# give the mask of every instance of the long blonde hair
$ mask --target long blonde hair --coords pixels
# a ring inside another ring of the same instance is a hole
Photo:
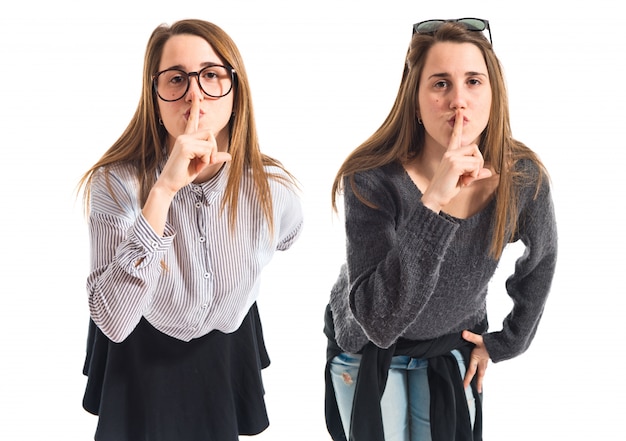
[[[152,32],[147,45],[144,60],[142,93],[137,109],[129,124],[121,136],[83,176],[78,185],[79,190],[84,187],[83,199],[87,212],[90,196],[90,185],[95,172],[102,167],[123,162],[132,164],[136,169],[140,187],[140,201],[142,207],[157,177],[156,170],[167,154],[164,148],[166,144],[167,133],[164,126],[158,123],[157,99],[153,89],[153,75],[157,72],[164,46],[171,36],[185,34],[194,35],[205,39],[224,62],[235,70],[233,114],[230,123],[230,139],[229,152],[232,157],[222,208],[229,206],[229,224],[234,228],[237,212],[240,182],[244,173],[251,172],[262,209],[270,229],[273,230],[272,200],[270,192],[269,179],[276,179],[286,184],[297,186],[296,180],[282,165],[279,161],[264,154],[260,151],[248,79],[241,55],[233,40],[221,28],[209,22],[193,19],[177,21],[170,26],[163,24],[159,26]],[[269,173],[265,170],[264,166],[277,166],[285,172],[286,178],[282,175]]]
[[[417,122],[419,80],[430,48],[437,42],[471,43],[478,47],[486,61],[492,93],[492,101],[488,123],[480,138],[479,147],[486,162],[490,163],[500,176],[496,197],[496,211],[490,252],[493,257],[499,258],[506,243],[512,240],[517,230],[517,216],[518,192],[514,184],[528,177],[515,170],[515,163],[522,159],[531,159],[540,168],[540,177],[537,187],[538,191],[543,176],[547,177],[547,171],[535,153],[522,143],[512,138],[507,94],[503,71],[490,43],[481,32],[471,31],[456,23],[445,23],[433,34],[414,33],[410,44],[399,90],[389,115],[377,131],[349,155],[340,167],[332,186],[332,208],[337,211],[336,197],[342,191],[344,178],[349,178],[358,172],[376,168],[395,161],[403,163],[418,155],[424,146],[425,128]],[[365,203],[373,207],[368,201],[360,198]]]

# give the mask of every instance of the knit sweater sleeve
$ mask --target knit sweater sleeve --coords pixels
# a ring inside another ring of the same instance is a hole
[[[345,209],[350,310],[369,339],[378,346],[384,348],[390,347],[419,316],[429,301],[437,284],[441,265],[458,225],[449,219],[432,212],[421,203],[415,189],[405,188],[379,170],[354,175],[354,186],[358,193],[376,208],[370,207],[357,197],[349,180],[346,179],[344,197]],[[401,210],[406,210],[407,200],[412,201],[407,214],[400,216]]]
[[[491,359],[496,362],[512,358],[526,351],[535,335],[551,285],[555,271],[557,256],[557,232],[555,214],[548,181],[545,177],[539,191],[536,195],[534,185],[525,189],[522,194],[517,238],[525,245],[525,252],[516,262],[514,272],[506,281],[506,289],[513,302],[512,310],[503,321],[502,330],[495,332],[484,334],[483,338]]]

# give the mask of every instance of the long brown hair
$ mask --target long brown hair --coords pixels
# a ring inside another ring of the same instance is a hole
[[[86,211],[88,210],[90,194],[90,185],[94,174],[99,168],[122,162],[130,163],[135,167],[140,185],[140,192],[138,196],[143,206],[157,177],[156,170],[167,154],[165,149],[167,134],[164,126],[158,123],[157,99],[153,89],[152,76],[157,72],[165,43],[173,36],[184,34],[199,36],[207,41],[224,63],[235,69],[236,75],[232,93],[234,93],[233,114],[230,123],[230,139],[229,152],[232,157],[229,168],[229,174],[222,207],[229,206],[229,224],[234,228],[237,212],[240,182],[244,173],[251,172],[263,212],[271,230],[273,230],[272,201],[268,179],[276,179],[286,184],[297,186],[296,180],[282,165],[279,161],[264,154],[260,151],[248,79],[241,55],[233,40],[217,25],[201,20],[189,19],[176,22],[170,26],[163,24],[159,26],[152,32],[147,45],[144,60],[142,93],[137,109],[129,124],[121,136],[83,176],[79,183],[78,189],[84,188],[83,197]],[[282,169],[288,178],[267,172],[264,167],[271,165]]]
[[[485,160],[493,166],[500,179],[496,194],[496,211],[490,252],[493,257],[499,258],[505,245],[514,237],[517,227],[518,192],[514,184],[528,178],[515,170],[515,163],[522,159],[530,159],[539,167],[540,175],[537,190],[547,171],[535,153],[522,143],[512,138],[507,94],[503,71],[490,43],[481,32],[471,31],[456,23],[445,23],[433,34],[414,33],[410,44],[399,90],[389,115],[377,131],[346,158],[336,175],[332,188],[332,208],[337,211],[336,197],[342,191],[344,178],[349,178],[358,172],[376,168],[395,161],[403,163],[419,154],[424,146],[425,128],[417,122],[419,82],[429,49],[438,42],[472,43],[481,51],[487,66],[492,93],[492,101],[488,123],[479,140],[479,147]]]

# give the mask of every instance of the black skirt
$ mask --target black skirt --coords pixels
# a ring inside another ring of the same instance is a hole
[[[186,342],[167,336],[142,319],[130,336],[121,343],[113,343],[90,320],[86,358],[83,372],[88,378],[83,403],[84,410],[99,416],[95,437],[99,441],[238,441],[238,435],[253,435],[261,432],[269,426],[265,404],[261,370],[269,365],[257,308],[254,303],[238,330],[230,334],[214,331],[200,338]]]

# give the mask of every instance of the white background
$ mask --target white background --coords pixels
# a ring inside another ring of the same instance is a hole
[[[491,20],[494,47],[504,66],[509,89],[513,134],[538,152],[551,172],[560,233],[560,259],[551,297],[535,341],[527,353],[511,361],[490,365],[485,387],[485,440],[623,440],[626,386],[623,350],[625,241],[623,212],[625,183],[626,53],[625,22],[615,3],[608,0],[557,2],[377,1],[163,1],[137,2],[113,0],[92,4],[85,2],[35,0],[31,2],[13,2],[0,13],[0,127],[2,135],[0,165],[1,242],[0,265],[0,440],[92,440],[97,419],[80,408],[85,379],[81,374],[88,319],[85,285],[88,268],[88,241],[80,201],[74,195],[78,180],[124,130],[138,103],[144,50],[150,33],[160,23],[195,17],[215,22],[233,37],[243,55],[250,78],[263,151],[281,160],[302,181],[306,229],[293,249],[278,256],[265,273],[260,308],[272,365],[264,372],[271,425],[257,440],[329,440],[323,417],[323,373],[326,343],[322,332],[324,307],[343,256],[342,220],[330,211],[330,185],[343,158],[383,122],[395,97],[413,22],[431,18],[481,17]],[[502,284],[519,248],[506,253],[488,299],[492,329],[497,329],[510,305]]]

